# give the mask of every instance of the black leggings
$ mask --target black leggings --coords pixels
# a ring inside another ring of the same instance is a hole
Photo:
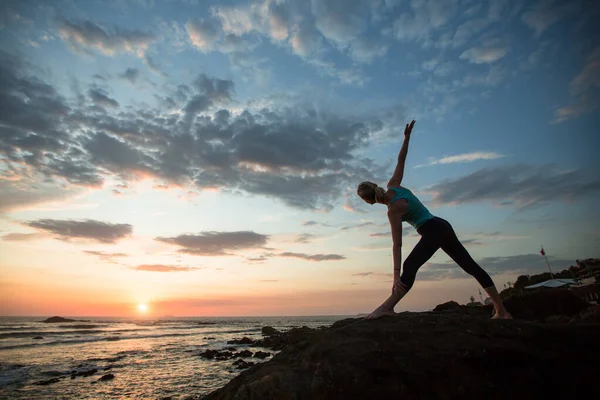
[[[402,275],[400,279],[403,285],[409,290],[413,286],[418,269],[430,259],[436,251],[440,248],[445,252],[466,272],[474,277],[480,284],[484,288],[494,286],[492,279],[472,258],[468,252],[460,242],[455,233],[450,223],[442,218],[434,217],[423,224],[417,231],[421,236],[420,240],[406,259],[403,265]]]

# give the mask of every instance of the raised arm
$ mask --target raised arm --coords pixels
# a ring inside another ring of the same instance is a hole
[[[398,162],[392,177],[388,183],[387,188],[400,186],[403,178],[405,163],[408,151],[408,147],[410,139],[411,132],[415,122],[415,119],[409,124],[411,125],[407,124],[404,133],[404,141],[398,156]]]

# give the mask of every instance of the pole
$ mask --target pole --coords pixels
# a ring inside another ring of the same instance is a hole
[[[551,270],[551,267],[547,257],[544,250],[543,249],[543,245],[540,247],[542,248],[542,252],[548,266],[550,274],[551,274],[551,278],[554,279],[554,276]]]

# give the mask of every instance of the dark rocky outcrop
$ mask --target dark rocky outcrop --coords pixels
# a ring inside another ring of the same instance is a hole
[[[258,351],[254,354],[254,356],[255,358],[264,359],[270,356],[272,354],[268,352]]]
[[[49,323],[56,323],[75,322],[91,322],[88,320],[78,320],[65,318],[57,316],[53,316],[53,317],[48,318],[45,320],[40,322]]]
[[[490,320],[492,307],[443,307],[434,312],[416,313],[407,312],[371,321],[360,318],[342,320],[325,329],[299,328],[271,337],[280,338],[293,331],[288,339],[273,344],[280,347],[287,340],[282,351],[266,362],[255,365],[243,372],[224,387],[206,396],[204,400],[247,399],[323,400],[328,399],[447,399],[480,398],[493,399],[520,398],[572,398],[575,381],[577,390],[590,398],[600,397],[600,388],[596,382],[600,369],[597,356],[600,352],[600,324],[596,318],[599,311],[573,299],[568,292],[559,290],[552,292],[537,292],[507,299],[505,304],[516,320]]]
[[[235,339],[228,341],[227,340],[227,344],[252,344],[255,342],[254,340],[247,337],[244,337],[240,339]]]
[[[247,362],[242,359],[238,359],[232,364],[238,369],[245,369],[255,365],[255,363],[253,362]]]
[[[276,335],[281,333],[280,331],[274,328],[269,326],[264,326],[266,327],[262,327],[261,333],[265,336],[269,336]]]
[[[106,381],[114,379],[114,374],[110,373],[108,374],[106,374],[99,378],[98,381]]]

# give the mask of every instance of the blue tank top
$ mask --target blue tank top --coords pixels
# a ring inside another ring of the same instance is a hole
[[[394,188],[392,187],[388,189],[395,191],[396,195],[390,202],[390,207],[397,199],[406,199],[408,202],[408,209],[406,213],[402,218],[405,221],[417,229],[421,226],[428,220],[434,217],[429,211],[408,188]]]

